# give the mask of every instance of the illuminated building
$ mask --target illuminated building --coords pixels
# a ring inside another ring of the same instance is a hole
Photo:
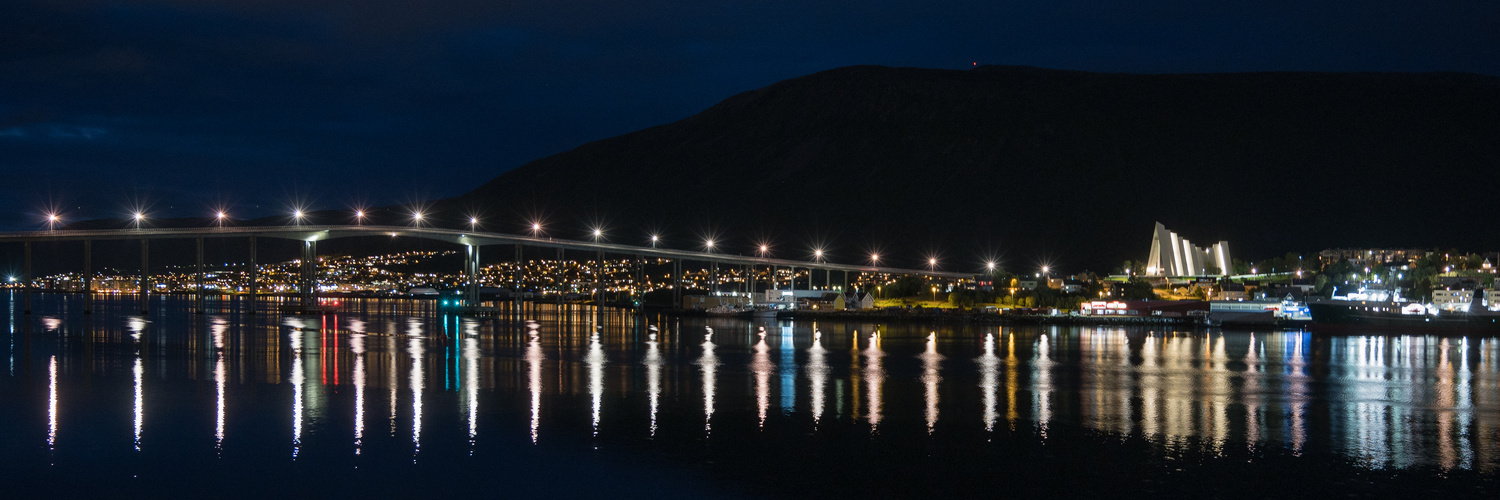
[[[1230,257],[1227,242],[1221,241],[1207,248],[1194,246],[1190,241],[1165,228],[1162,223],[1156,222],[1147,263],[1146,276],[1182,276],[1216,274],[1227,274],[1230,270],[1229,266],[1232,261]],[[1209,273],[1216,268],[1217,272]]]

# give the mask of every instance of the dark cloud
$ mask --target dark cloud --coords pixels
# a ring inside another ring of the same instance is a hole
[[[280,209],[290,193],[316,193],[316,201],[333,208],[357,197],[377,204],[458,194],[522,163],[594,140],[682,118],[736,93],[802,74],[853,64],[963,68],[971,64],[1015,64],[1098,71],[1179,72],[1294,70],[1353,71],[1463,71],[1500,74],[1500,13],[1489,2],[1461,1],[1431,5],[1396,2],[1127,2],[1075,1],[803,2],[799,1],[629,2],[452,0],[448,1],[162,0],[155,1],[13,0],[0,4],[0,167],[10,180],[0,194],[0,227],[22,227],[39,201],[63,197],[91,217],[147,197],[186,215],[231,198],[247,211]]]

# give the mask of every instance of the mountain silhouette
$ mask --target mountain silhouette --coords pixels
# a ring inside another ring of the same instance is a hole
[[[809,257],[814,246],[825,247],[832,261],[864,262],[876,251],[885,265],[925,267],[930,255],[945,269],[978,269],[987,258],[997,257],[1011,270],[1026,271],[1048,263],[1059,269],[1104,271],[1125,259],[1144,259],[1156,220],[1195,242],[1229,241],[1233,254],[1246,260],[1331,247],[1389,246],[1495,248],[1497,223],[1491,208],[1500,190],[1500,78],[1461,73],[1356,73],[1112,74],[989,65],[966,71],[858,66],[834,69],[744,92],[684,120],[586,144],[518,167],[441,206],[519,221],[544,220],[549,234],[585,239],[590,227],[601,224],[611,242],[644,244],[657,231],[667,247],[700,248],[712,236],[717,251],[750,254],[764,240],[778,257]]]

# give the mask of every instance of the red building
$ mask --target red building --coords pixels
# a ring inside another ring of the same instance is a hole
[[[1190,315],[1194,311],[1203,311],[1198,314],[1206,314],[1210,307],[1208,302],[1195,300],[1186,300],[1182,301],[1098,301],[1086,302],[1081,305],[1080,314],[1094,316],[1146,316],[1179,317]]]

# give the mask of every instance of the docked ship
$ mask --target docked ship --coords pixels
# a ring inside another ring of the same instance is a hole
[[[1500,311],[1492,310],[1491,305],[1498,305],[1495,300],[1500,294],[1492,290],[1482,295],[1473,290],[1440,290],[1434,292],[1434,299],[1431,303],[1401,302],[1390,300],[1350,300],[1328,299],[1309,301],[1308,306],[1314,328],[1335,329],[1354,327],[1363,328],[1468,331],[1487,331],[1500,332]]]

